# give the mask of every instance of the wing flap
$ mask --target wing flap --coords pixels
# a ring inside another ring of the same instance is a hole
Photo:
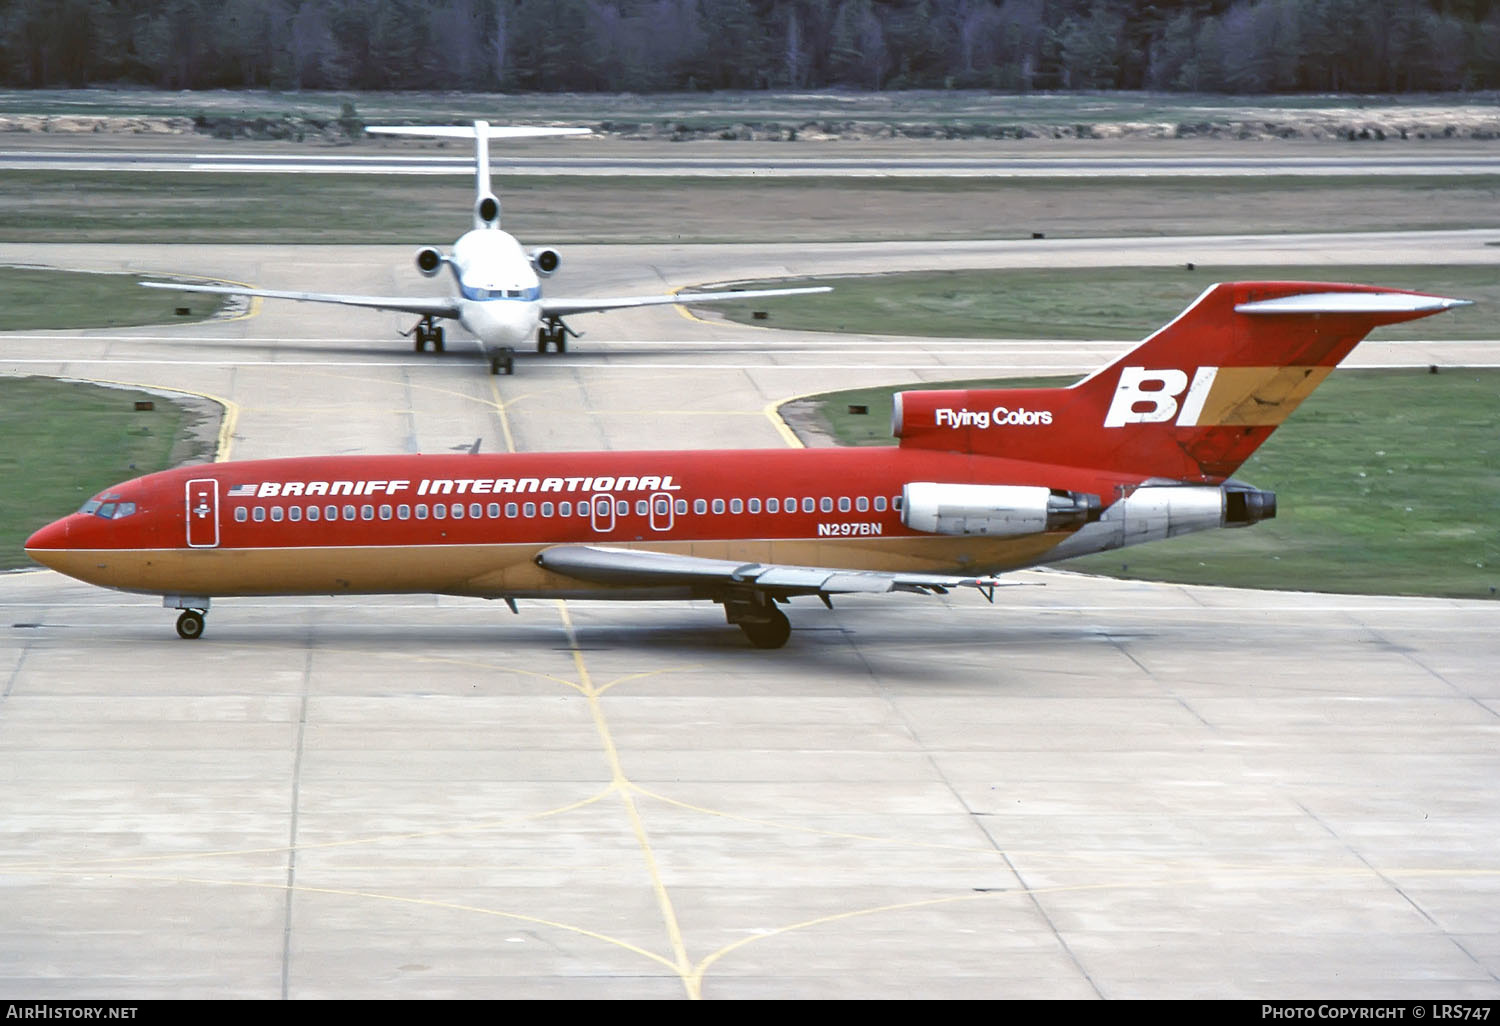
[[[641,586],[686,585],[731,588],[749,588],[779,595],[822,595],[900,591],[941,592],[958,587],[973,587],[989,594],[998,583],[994,578],[933,574],[895,573],[740,562],[642,550],[586,545],[561,545],[542,551],[535,561],[546,569],[586,582]]]

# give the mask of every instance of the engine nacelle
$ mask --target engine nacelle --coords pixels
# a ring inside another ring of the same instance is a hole
[[[486,194],[481,196],[476,200],[475,209],[476,226],[494,226],[498,224],[501,212],[501,205],[499,199],[492,194]]]
[[[933,534],[954,535],[1015,536],[1080,527],[1099,518],[1102,504],[1099,496],[1037,486],[982,485],[917,482],[903,485],[902,520],[908,528]]]
[[[561,260],[560,252],[551,248],[540,248],[527,253],[531,263],[538,276],[549,277],[557,271],[560,266]]]
[[[434,277],[440,272],[444,259],[439,250],[429,247],[418,251],[415,258],[416,265],[421,273],[427,277]]]

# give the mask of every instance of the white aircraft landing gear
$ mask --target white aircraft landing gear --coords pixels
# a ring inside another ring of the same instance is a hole
[[[565,353],[567,348],[567,336],[576,334],[561,319],[551,318],[542,326],[538,329],[537,340],[537,353],[545,354],[550,347],[554,347],[559,354]]]
[[[490,371],[492,375],[512,375],[514,371],[514,351],[509,348],[503,348],[490,356]]]
[[[163,599],[163,607],[182,609],[176,624],[176,631],[183,640],[196,640],[201,636],[205,628],[205,620],[210,601],[206,596],[166,595]]]
[[[407,335],[414,337],[414,348],[416,352],[424,352],[430,342],[435,353],[440,353],[444,351],[445,341],[445,332],[432,316],[424,316]]]

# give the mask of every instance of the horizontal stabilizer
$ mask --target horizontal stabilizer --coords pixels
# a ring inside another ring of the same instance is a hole
[[[1473,301],[1401,292],[1318,292],[1285,296],[1280,298],[1241,303],[1234,307],[1236,314],[1377,314],[1400,313],[1435,313],[1461,306],[1471,305]]]
[[[364,131],[368,134],[403,135],[438,138],[453,138],[476,139],[476,130],[475,126],[447,126],[367,126]],[[535,126],[508,126],[486,125],[482,130],[483,137],[490,139],[588,135],[593,133],[590,128]]]

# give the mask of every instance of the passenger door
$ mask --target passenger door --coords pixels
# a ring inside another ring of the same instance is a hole
[[[188,482],[186,488],[186,539],[188,547],[216,547],[219,542],[219,516],[218,483],[215,479],[196,479]]]

